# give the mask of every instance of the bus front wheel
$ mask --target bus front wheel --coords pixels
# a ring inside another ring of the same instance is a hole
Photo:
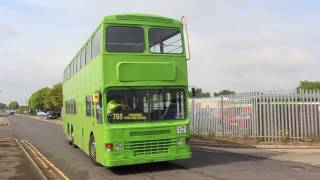
[[[91,159],[95,165],[99,165],[99,164],[96,160],[96,145],[94,136],[91,134],[89,142],[89,154]]]

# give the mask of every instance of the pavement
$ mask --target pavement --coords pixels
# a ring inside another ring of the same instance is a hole
[[[6,119],[0,116],[0,179],[3,180],[12,179],[23,180],[32,179],[36,180],[38,179],[42,179],[40,174],[38,173],[37,169],[24,151],[24,150],[19,144],[15,138],[13,133],[12,133],[10,125]]]
[[[36,180],[38,179],[42,179],[41,176],[26,155],[17,142],[13,139],[6,138],[4,139],[0,138],[0,179],[4,180],[9,179],[19,179],[23,180],[28,179],[32,179]]]
[[[6,118],[2,117],[0,117],[0,126],[10,125],[9,124],[9,123]]]
[[[12,132],[18,139],[23,139],[29,142],[58,169],[71,179],[143,179],[151,180],[174,179],[182,179],[186,180],[201,179],[236,180],[259,179],[265,180],[276,179],[286,180],[305,179],[320,179],[320,167],[311,164],[319,161],[314,157],[319,156],[318,152],[304,152],[296,151],[292,152],[286,148],[286,152],[266,149],[248,148],[229,148],[200,145],[192,145],[193,156],[191,159],[157,163],[119,167],[115,168],[107,168],[93,165],[89,157],[79,149],[75,149],[71,146],[69,146],[64,136],[62,126],[60,125],[23,116],[11,116],[7,118],[11,124]],[[310,156],[302,161],[292,161],[293,158],[298,159],[299,156],[303,157]],[[278,159],[274,157],[285,157],[291,160]],[[306,159],[314,159],[314,162],[308,163]]]
[[[245,155],[253,157],[262,158],[281,161],[288,161],[301,163],[308,164],[308,165],[320,167],[320,149],[284,149],[280,148],[276,149],[269,149],[247,148],[228,148],[204,146],[198,146],[210,150],[218,150]]]
[[[206,140],[202,140],[198,138],[192,138],[191,141],[194,145],[205,146],[215,147],[234,148],[245,148],[264,149],[320,149],[320,145],[318,144],[263,144],[259,145],[253,144],[244,144],[232,142],[225,141],[221,141],[209,140],[211,141]]]
[[[224,143],[212,141],[206,141],[198,139],[192,139],[191,142],[194,145],[211,150],[220,150],[232,153],[236,153],[250,156],[254,157],[272,159],[272,160],[287,161],[297,162],[307,164],[314,166],[320,167],[320,145],[283,145],[277,144],[271,145],[273,144],[267,145],[251,145],[234,143],[230,142],[230,143],[226,142]]]

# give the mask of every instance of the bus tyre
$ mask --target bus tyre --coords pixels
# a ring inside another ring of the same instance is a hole
[[[70,134],[70,129],[68,124],[67,136],[67,140],[69,145],[73,145],[72,142],[72,138]]]
[[[72,138],[69,132],[67,136],[68,143],[69,145],[73,145],[72,140]]]
[[[96,146],[95,139],[93,135],[90,136],[89,145],[89,154],[92,161],[95,165],[99,165],[99,164],[96,160]]]
[[[77,145],[75,143],[74,138],[75,140],[74,136],[74,132],[72,130],[71,135],[71,143],[75,149],[76,147],[77,149]]]

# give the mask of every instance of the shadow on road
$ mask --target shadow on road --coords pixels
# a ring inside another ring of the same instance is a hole
[[[109,168],[109,170],[118,175],[124,175],[137,174],[149,172],[157,172],[173,170],[182,169],[187,169],[183,166],[172,162],[155,162],[157,163],[152,163],[136,165],[124,166]]]
[[[212,166],[221,165],[238,162],[245,161],[257,161],[265,159],[263,158],[258,158],[245,155],[237,154],[232,153],[218,150],[209,150],[198,147],[193,147],[192,149],[193,155],[191,159],[183,160],[179,160],[167,162],[162,162],[145,164],[137,165],[123,166],[119,167],[109,168],[109,170],[115,174],[120,175],[125,175],[140,174],[148,172],[148,173],[155,172],[167,171],[178,170],[185,170],[197,168],[203,168]]]
[[[258,158],[245,155],[237,154],[219,150],[211,150],[198,147],[194,147],[192,148],[193,154],[192,159],[183,161],[175,161],[175,163],[181,164],[185,167],[189,169],[196,168],[201,168],[210,166],[221,165],[238,162],[245,161],[257,161],[262,159],[264,158]]]

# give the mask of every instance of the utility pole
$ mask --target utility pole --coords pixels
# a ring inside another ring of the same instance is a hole
[[[0,90],[0,94],[2,91],[3,90]],[[1,102],[0,101],[0,103],[1,103]],[[5,107],[4,108],[5,110]]]

